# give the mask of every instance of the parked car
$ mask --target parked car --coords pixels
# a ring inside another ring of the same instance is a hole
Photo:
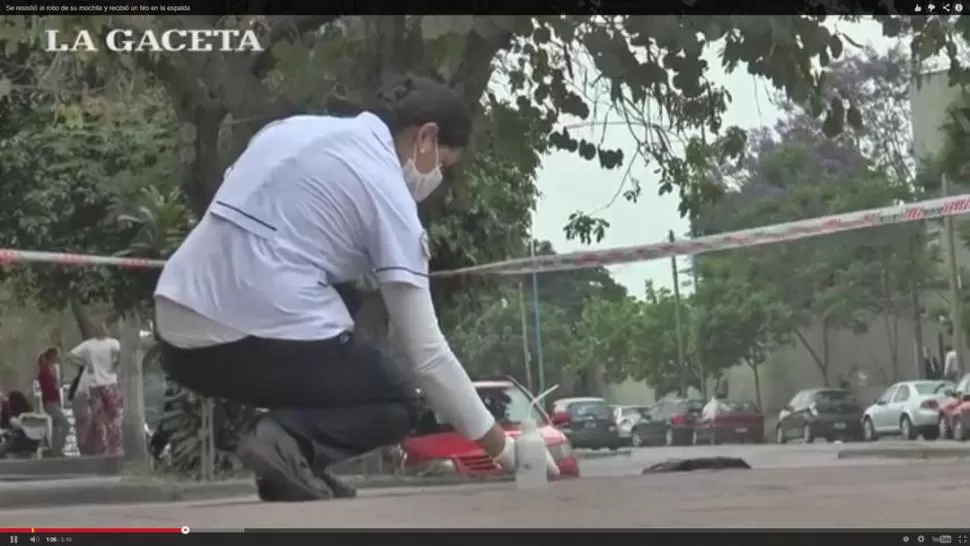
[[[942,380],[919,380],[902,382],[892,385],[883,393],[864,411],[862,419],[864,440],[873,441],[882,436],[900,436],[904,439],[911,440],[921,435],[927,439],[934,439],[938,436],[939,428],[938,420],[941,402],[947,398],[946,392],[954,386],[951,382]]]
[[[938,437],[945,439],[956,439],[962,441],[970,440],[970,400],[970,373],[967,373],[954,388],[945,389],[944,396],[940,401],[940,406],[938,416]]]
[[[633,426],[642,419],[644,414],[650,409],[651,406],[635,405],[629,406],[614,406],[613,412],[614,418],[617,425],[619,436],[628,443],[632,443],[631,439]]]
[[[402,464],[405,470],[424,475],[456,474],[477,475],[497,474],[503,472],[478,445],[460,435],[434,412],[429,410],[423,416],[415,432],[400,444]],[[533,395],[525,388],[512,380],[476,381],[474,385],[480,397],[507,434],[514,437],[520,433],[519,422],[528,418],[535,420],[550,452],[555,460],[563,477],[579,477],[578,461],[565,434],[553,426],[549,417],[541,408],[532,406]]]
[[[555,401],[552,406],[552,421],[554,425],[561,429],[574,447],[579,448],[601,449],[606,448],[616,450],[627,442],[620,437],[617,425],[607,403],[601,398],[584,397],[582,398],[564,398]]]
[[[748,401],[732,401],[720,399],[712,399],[703,408],[694,424],[693,433],[693,444],[720,443],[734,442],[743,443],[764,443],[764,417],[756,403]]]
[[[799,391],[780,412],[775,431],[776,443],[787,443],[790,439],[800,438],[807,443],[811,443],[817,438],[824,438],[830,441],[841,440],[858,440],[862,439],[861,411],[854,395],[849,390],[830,388],[814,388]]]
[[[693,435],[693,425],[704,406],[703,401],[675,398],[661,400],[651,407],[633,427],[631,435],[631,444],[635,447],[654,445],[686,445],[691,442]]]

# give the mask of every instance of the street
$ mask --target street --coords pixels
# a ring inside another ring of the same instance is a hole
[[[970,508],[968,463],[956,458],[938,462],[870,459],[838,460],[839,449],[864,449],[868,444],[765,445],[646,448],[610,456],[583,457],[582,479],[557,482],[544,490],[518,491],[511,482],[467,486],[362,490],[359,499],[294,505],[261,503],[253,499],[232,499],[196,503],[96,506],[3,511],[0,515],[0,526],[56,525],[61,526],[187,526],[202,529],[234,529],[260,527],[349,528],[442,527],[542,528],[673,527],[715,528],[802,527],[924,528],[965,526]],[[755,469],[639,475],[644,466],[671,457],[714,455],[743,456]],[[881,441],[886,447],[914,442]]]

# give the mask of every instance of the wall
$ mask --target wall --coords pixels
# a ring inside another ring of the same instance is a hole
[[[897,327],[896,351],[899,364],[898,374],[894,377],[891,357],[893,344],[882,319],[878,317],[870,323],[867,333],[856,335],[849,331],[829,332],[830,369],[828,374],[831,386],[837,386],[840,374],[850,374],[854,368],[864,372],[868,379],[854,384],[854,389],[868,393],[872,388],[918,377],[915,360],[913,320],[899,319]],[[781,409],[796,392],[802,389],[824,385],[821,372],[808,350],[800,342],[774,351],[760,369],[763,403],[767,414]],[[748,366],[738,366],[727,371],[731,398],[756,400],[753,375]],[[937,336],[942,330],[938,324],[923,321],[924,345],[933,351],[937,344]],[[804,330],[805,336],[815,351],[820,353],[822,334],[819,325]]]

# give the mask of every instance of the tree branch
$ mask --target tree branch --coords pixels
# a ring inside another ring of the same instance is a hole
[[[338,15],[301,15],[299,16],[271,16],[266,18],[267,30],[261,42],[265,50],[253,59],[251,70],[256,77],[262,78],[275,66],[275,59],[272,54],[273,47],[286,38],[297,38],[306,32],[314,30],[339,19]]]

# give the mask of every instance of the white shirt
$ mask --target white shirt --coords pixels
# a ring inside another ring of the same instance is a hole
[[[391,135],[385,124],[370,113],[351,118],[296,116],[272,124],[256,135],[234,165],[228,171],[206,214],[165,266],[155,292],[157,333],[169,343],[187,349],[227,343],[250,335],[269,338],[303,340],[328,338],[353,328],[353,321],[332,283],[354,280],[364,274],[376,274],[391,320],[414,367],[415,378],[431,405],[468,438],[481,438],[495,422],[479,398],[469,377],[440,333],[428,286],[428,239],[418,217],[417,206],[406,185]]]
[[[93,384],[94,379],[92,374],[85,368],[80,377],[77,388],[75,391],[75,398],[79,396],[87,396]]]
[[[954,350],[949,350],[945,356],[944,372],[944,376],[948,376],[952,374],[958,374],[959,372],[956,351]]]
[[[120,356],[120,343],[117,339],[106,337],[104,338],[92,338],[84,341],[69,352],[71,355],[81,360],[86,368],[85,374],[91,373],[91,386],[103,386],[117,384],[118,380],[115,364]],[[82,382],[85,380],[82,375]]]
[[[420,287],[428,287],[427,236],[417,215],[417,206],[407,188],[388,128],[371,113],[351,118],[296,116],[272,124],[256,135],[234,165],[230,167],[206,214],[165,266],[155,293],[237,332],[268,338],[305,340],[331,337],[353,328],[353,321],[332,283],[352,280],[373,270],[381,282],[400,282]]]

